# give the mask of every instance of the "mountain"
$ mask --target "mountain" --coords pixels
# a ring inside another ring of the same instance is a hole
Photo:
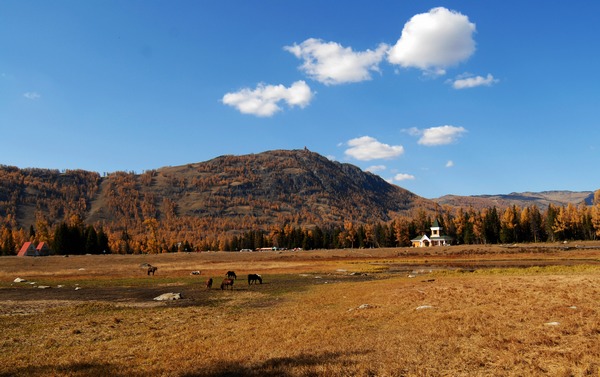
[[[397,213],[407,212],[419,206],[433,208],[433,203],[397,186],[388,183],[376,175],[363,171],[355,166],[332,161],[318,154],[305,150],[276,150],[255,154],[238,156],[226,155],[208,161],[148,171],[131,179],[136,192],[120,192],[119,195],[129,195],[133,201],[146,202],[157,211],[158,217],[177,216],[206,217],[228,219],[251,218],[260,224],[272,224],[292,221],[304,225],[319,223],[341,223],[346,219],[362,222],[374,220],[387,221]],[[111,217],[111,201],[122,185],[123,175],[111,174],[101,182],[97,198],[92,204],[88,221],[93,222]]]
[[[146,171],[140,174],[132,172],[115,172],[102,176],[95,172],[75,170],[22,169],[0,165],[0,239],[6,240],[12,236],[21,243],[31,237],[27,231],[31,228],[39,239],[49,239],[64,221],[74,230],[90,225],[100,229],[108,236],[111,250],[164,250],[185,240],[209,250],[226,249],[225,242],[239,235],[247,236],[250,231],[263,230],[272,235],[291,232],[296,228],[319,231],[315,228],[344,229],[345,225],[386,223],[400,215],[422,220],[440,213],[440,206],[471,207],[478,209],[516,205],[523,207],[535,204],[543,211],[550,203],[560,206],[568,204],[591,203],[594,192],[577,192],[559,191],[462,197],[449,195],[433,200],[423,198],[350,164],[333,161],[307,150],[275,150],[256,154],[236,156],[228,155],[201,162]]]
[[[489,195],[467,196],[446,195],[433,200],[440,205],[445,205],[455,207],[472,207],[476,209],[490,208],[494,206],[498,208],[503,208],[514,205],[521,207],[521,208],[535,205],[541,210],[547,209],[550,204],[557,206],[565,206],[569,204],[578,205],[582,203],[589,205],[593,204],[594,191],[583,191],[579,192],[567,191],[545,191],[543,192],[535,192],[513,193],[502,195]]]
[[[51,225],[77,216],[86,224],[100,224],[113,230],[146,231],[150,219],[181,232],[190,231],[215,235],[223,232],[265,229],[287,223],[300,226],[327,225],[341,225],[346,219],[357,223],[388,221],[398,214],[409,214],[418,208],[433,210],[436,204],[390,183],[377,176],[349,164],[336,162],[307,150],[276,150],[255,154],[238,156],[226,155],[208,161],[146,171],[140,174],[129,172],[117,172],[101,177],[96,173],[77,170],[61,172],[53,170],[0,167],[0,217],[8,216],[20,226],[27,228],[43,219]]]

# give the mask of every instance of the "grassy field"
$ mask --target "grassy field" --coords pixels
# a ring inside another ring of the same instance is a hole
[[[157,255],[42,257],[2,257],[0,266],[0,376],[500,376],[600,376],[600,242],[575,245],[535,245],[446,247],[420,251],[413,249],[387,249],[246,253],[198,253]],[[233,291],[220,291],[219,284],[228,269],[239,274]],[[159,303],[152,298],[167,292],[182,293],[183,299]],[[249,273],[261,273],[265,284],[249,286],[243,278]],[[159,267],[155,276],[148,276],[142,267],[146,262]],[[209,277],[215,278],[213,289],[207,290],[203,282]],[[14,283],[18,276],[28,282]],[[189,274],[198,269],[200,276]]]

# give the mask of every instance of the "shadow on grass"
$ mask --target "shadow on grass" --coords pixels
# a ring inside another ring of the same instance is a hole
[[[320,354],[302,354],[291,357],[282,357],[272,358],[256,364],[245,364],[234,362],[219,362],[192,372],[177,371],[176,367],[166,370],[164,366],[157,365],[157,370],[140,372],[135,370],[135,365],[124,369],[122,365],[115,365],[108,363],[101,363],[87,362],[62,365],[48,365],[28,366],[11,369],[0,372],[0,377],[38,376],[99,377],[140,377],[152,374],[157,376],[164,375],[175,375],[183,377],[226,377],[230,376],[269,377],[281,377],[301,375],[311,376],[323,375],[323,370],[329,370],[336,374],[347,374],[344,370],[351,373],[356,366],[356,362],[348,359],[354,355],[364,355],[370,351],[357,351],[355,352],[328,352]]]
[[[282,357],[272,358],[260,363],[254,364],[244,364],[233,362],[220,362],[210,366],[207,366],[195,372],[182,374],[181,377],[232,377],[236,376],[263,377],[272,377],[276,376],[280,377],[300,375],[318,375],[322,374],[323,366],[328,366],[339,372],[346,368],[351,367],[357,363],[348,360],[348,356],[364,354],[369,351],[358,351],[353,353],[328,352],[321,354],[302,354],[291,357]]]
[[[0,372],[0,377],[37,376],[58,376],[81,377],[93,376],[96,377],[122,376],[135,377],[141,377],[147,375],[144,373],[137,373],[131,370],[123,370],[122,366],[119,366],[106,363],[73,363],[61,366],[53,365],[27,366],[18,368],[5,372]]]

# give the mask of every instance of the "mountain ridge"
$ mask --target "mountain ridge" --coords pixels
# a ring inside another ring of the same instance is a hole
[[[584,203],[591,204],[593,192],[552,191],[470,196],[447,195],[434,199],[425,199],[372,173],[363,171],[354,165],[330,160],[320,154],[305,150],[276,150],[244,155],[222,155],[206,161],[149,170],[139,174],[132,172],[115,172],[101,177],[98,173],[79,170],[61,172],[57,170],[0,166],[0,217],[7,218],[22,227],[31,226],[42,220],[54,225],[75,215],[88,224],[103,224],[116,223],[118,229],[144,229],[143,223],[149,219],[178,223],[180,227],[189,226],[192,231],[212,233],[262,229],[288,223],[305,227],[325,224],[339,225],[348,220],[359,223],[388,221],[399,215],[412,216],[417,211],[436,213],[440,206],[481,208],[536,205],[544,210],[549,204],[560,205]]]
[[[470,206],[476,209],[490,208],[495,206],[501,208],[514,205],[521,207],[531,206],[535,204],[541,211],[547,209],[550,204],[557,206],[561,206],[570,204],[577,205],[583,203],[586,205],[592,205],[594,196],[594,191],[547,190],[549,191],[533,192],[529,191],[523,192],[514,192],[507,194],[492,194],[465,196],[455,195],[446,195],[432,200],[441,205],[447,205],[453,207],[466,207]]]

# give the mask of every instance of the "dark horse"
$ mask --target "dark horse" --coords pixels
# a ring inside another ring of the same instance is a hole
[[[221,284],[221,288],[222,290],[227,289],[228,286],[230,286],[232,291],[233,289],[234,280],[232,279],[224,279]]]
[[[226,274],[227,278],[232,279],[237,279],[237,277],[234,271],[228,271]]]
[[[248,284],[250,285],[254,283],[255,285],[257,281],[261,284],[262,284],[262,277],[258,274],[249,274],[248,277]]]
[[[158,268],[159,267],[153,266],[148,266],[148,268],[147,273],[149,277],[150,274],[154,275],[155,273]]]
[[[207,289],[211,289],[212,288],[213,280],[212,278],[208,278],[210,279],[206,280],[205,284]]]

